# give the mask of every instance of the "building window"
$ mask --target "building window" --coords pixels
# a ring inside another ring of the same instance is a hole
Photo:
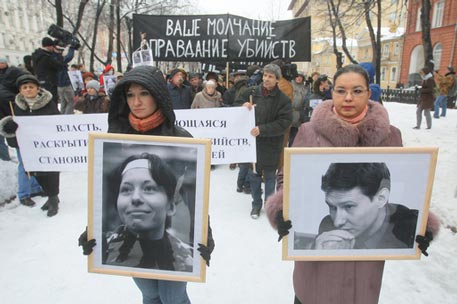
[[[443,16],[444,8],[444,1],[440,1],[440,2],[435,3],[433,11],[432,25],[431,23],[432,28],[434,28],[441,27],[442,25]]]
[[[389,17],[389,21],[392,23],[396,21],[397,15],[396,17],[396,12],[392,12],[394,13],[390,13]]]
[[[385,81],[386,75],[386,68],[384,67],[382,67],[381,72],[381,81]]]
[[[394,45],[394,55],[398,55],[399,53],[399,44],[397,41]]]
[[[442,52],[442,44],[440,43],[438,43],[434,46],[433,51],[433,57],[435,66],[435,70],[438,70],[441,64]]]
[[[382,53],[383,56],[388,56],[389,54],[389,45],[387,44],[385,45],[384,45]]]
[[[416,31],[420,31],[422,30],[421,23],[421,8],[419,7],[417,11],[416,26]]]
[[[392,67],[391,70],[390,81],[392,82],[396,82],[397,80],[397,69],[396,67]]]

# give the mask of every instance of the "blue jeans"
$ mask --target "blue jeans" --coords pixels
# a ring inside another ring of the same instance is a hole
[[[262,204],[261,189],[262,178],[260,174],[252,172],[249,177],[251,188],[251,193],[253,200],[252,207],[262,208]],[[276,170],[263,170],[263,176],[265,180],[265,200],[271,195],[275,192]]]
[[[16,149],[17,153],[18,163],[18,198],[21,199],[27,198],[31,196],[31,194],[33,194],[38,193],[42,191],[41,187],[35,178],[35,177],[27,175],[23,166],[23,164],[21,156],[19,149]]]
[[[436,99],[434,105],[434,117],[437,118],[440,116],[444,117],[446,116],[447,104],[447,96],[443,95],[439,95]],[[441,115],[439,115],[440,110],[439,110],[441,107]]]
[[[251,174],[252,171],[251,166],[253,166],[249,163],[240,163],[238,164],[239,168],[239,171],[237,181],[237,187],[240,188],[250,189],[250,185],[249,178]]]
[[[162,280],[148,279],[136,278],[132,278],[142,293],[143,297],[143,304],[189,304],[191,303],[188,297],[186,289],[187,282],[170,281]]]
[[[0,159],[6,161],[7,161],[11,160],[9,154],[8,146],[6,145],[4,137],[0,135]]]

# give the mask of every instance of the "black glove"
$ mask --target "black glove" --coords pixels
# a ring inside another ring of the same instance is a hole
[[[291,222],[290,220],[284,221],[283,216],[283,211],[281,210],[279,210],[276,215],[276,219],[279,237],[278,238],[278,242],[285,236],[289,234],[289,231],[292,226]]]
[[[12,120],[10,120],[5,124],[3,130],[4,128],[5,133],[10,134],[14,134],[16,131],[18,127],[18,124]]]
[[[78,246],[82,246],[84,255],[89,255],[92,253],[93,249],[93,248],[96,244],[96,243],[95,239],[87,240],[87,226],[86,229],[79,237],[78,242]]]
[[[198,243],[198,249],[197,249],[200,253],[201,257],[206,261],[206,265],[209,266],[210,266],[211,253],[210,249],[207,246],[200,243]]]
[[[430,231],[426,231],[425,234],[425,236],[419,235],[416,236],[416,241],[418,244],[418,246],[422,253],[426,256],[428,256],[428,254],[426,251],[430,245],[430,243],[433,239],[433,236],[431,232]]]

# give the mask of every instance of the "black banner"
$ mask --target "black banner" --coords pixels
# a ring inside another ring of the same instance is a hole
[[[141,40],[140,33],[146,33],[146,39],[151,47],[154,59],[160,61],[198,61],[202,62],[223,61],[269,62],[275,59],[281,59],[291,61],[311,61],[311,40],[310,17],[301,18],[271,22],[250,19],[229,14],[223,15],[143,15],[133,14],[134,46],[140,46]]]

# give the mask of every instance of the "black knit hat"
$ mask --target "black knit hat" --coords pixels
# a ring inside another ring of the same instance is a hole
[[[48,37],[44,37],[42,40],[42,47],[54,46],[55,44],[54,40],[52,40],[52,39]]]
[[[166,118],[167,123],[169,127],[173,127],[175,120],[175,116],[170,96],[164,76],[160,70],[152,66],[142,65],[136,67],[125,73],[122,79],[118,81],[111,96],[111,102],[109,111],[108,122],[119,119],[127,119],[130,112],[130,110],[126,101],[126,92],[129,86],[133,83],[141,85],[149,91],[156,101],[158,107]]]
[[[40,84],[38,80],[34,75],[30,74],[25,74],[23,75],[18,77],[16,81],[16,84],[19,89],[21,85],[28,83],[33,83],[40,87]]]

